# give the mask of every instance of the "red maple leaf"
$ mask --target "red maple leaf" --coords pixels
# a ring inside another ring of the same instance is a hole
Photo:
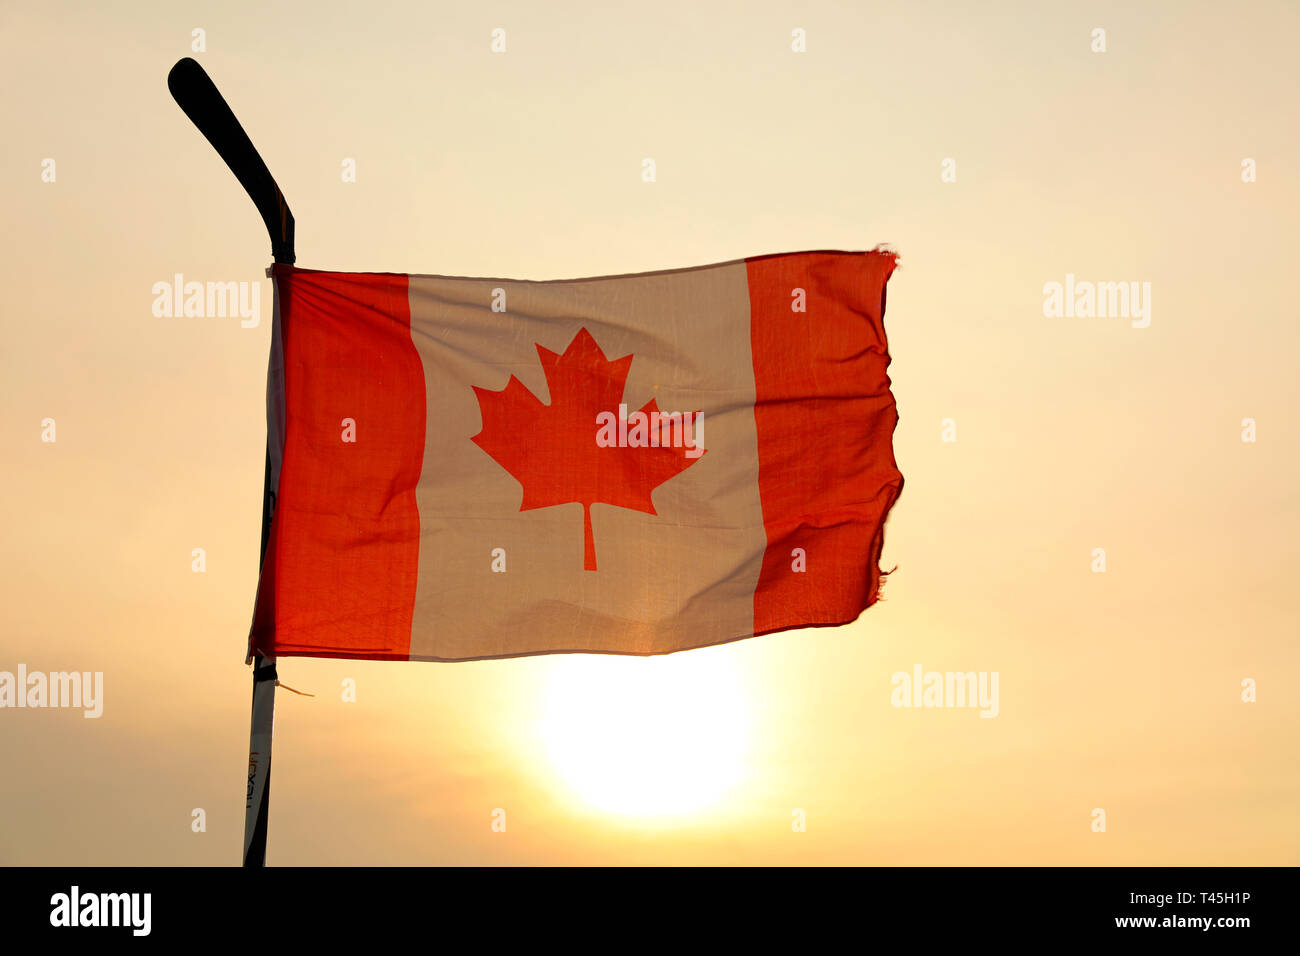
[[[597,442],[597,413],[611,412],[616,419],[633,355],[609,361],[586,328],[581,328],[562,355],[536,345],[550,393],[551,405],[545,405],[513,374],[504,389],[496,391],[473,386],[482,413],[483,429],[471,439],[524,486],[520,511],[578,502],[584,507],[584,569],[597,570],[590,512],[591,505],[598,502],[657,515],[651,497],[652,490],[699,459],[686,456],[686,447],[667,445],[671,433],[661,429],[660,447],[601,447]],[[639,410],[647,415],[660,410],[653,398]]]

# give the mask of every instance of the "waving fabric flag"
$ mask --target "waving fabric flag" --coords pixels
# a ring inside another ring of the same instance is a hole
[[[313,271],[275,265],[276,312],[268,397],[274,511],[249,646],[260,655],[455,661],[561,652],[664,653],[798,627],[848,623],[878,599],[884,523],[904,483],[891,450],[896,418],[883,316],[893,253],[798,252],[665,272],[554,282]]]

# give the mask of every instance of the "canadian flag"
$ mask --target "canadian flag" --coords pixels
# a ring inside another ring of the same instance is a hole
[[[884,523],[904,484],[891,448],[897,416],[887,371],[890,360],[883,323],[886,284],[896,265],[892,252],[787,253],[673,271],[566,281],[536,281],[320,271],[274,266],[276,305],[267,403],[273,515],[249,644],[260,655],[455,661],[563,652],[661,654],[797,627],[848,623],[878,599]]]

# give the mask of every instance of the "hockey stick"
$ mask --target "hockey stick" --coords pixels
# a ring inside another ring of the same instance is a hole
[[[295,261],[293,216],[277,184],[223,97],[200,65],[190,57],[179,60],[168,73],[168,87],[176,102],[219,154],[250,197],[263,220],[271,240],[274,262],[291,264]],[[243,866],[265,866],[269,811],[269,785],[275,686],[278,682],[274,658],[254,655],[249,767],[247,786]],[[265,461],[260,564],[265,560],[272,514],[269,447]]]
[[[202,67],[193,58],[183,58],[176,63],[168,74],[168,87],[176,102],[215,149],[246,191],[262,217],[271,240],[274,262],[291,264],[295,261],[294,240],[294,218],[275,180],[228,105]]]

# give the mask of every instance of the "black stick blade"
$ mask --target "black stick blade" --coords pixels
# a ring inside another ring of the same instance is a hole
[[[168,74],[168,87],[174,99],[222,158],[251,198],[264,222],[271,240],[274,262],[289,263],[295,262],[294,239],[294,218],[278,186],[244,130],[204,69],[194,59],[186,57],[178,61]]]

